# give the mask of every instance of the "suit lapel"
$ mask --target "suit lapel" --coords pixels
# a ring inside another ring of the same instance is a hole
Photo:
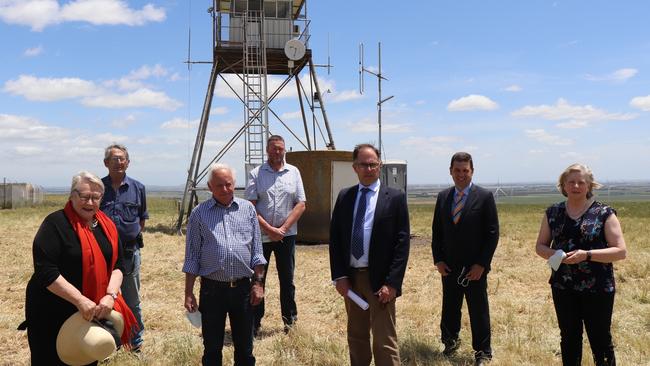
[[[446,215],[442,217],[447,217],[447,220],[453,224],[453,220],[452,211],[455,189],[453,186],[449,191],[445,200],[443,211]]]

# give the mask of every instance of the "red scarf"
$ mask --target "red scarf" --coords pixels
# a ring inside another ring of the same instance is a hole
[[[115,224],[102,211],[98,210],[95,217],[112,246],[112,256],[110,269],[106,265],[106,261],[91,229],[82,221],[69,200],[64,209],[64,213],[70,222],[80,241],[82,254],[82,294],[97,304],[106,295],[110,277],[118,257],[118,234]],[[137,321],[120,292],[114,303],[114,310],[122,315],[124,322],[124,330],[121,336],[122,345],[128,345],[133,332],[137,331],[138,327]]]

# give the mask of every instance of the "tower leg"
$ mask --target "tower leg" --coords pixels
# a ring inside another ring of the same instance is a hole
[[[322,113],[325,126],[327,131],[329,142],[327,145],[328,150],[335,150],[335,146],[332,133],[330,128],[324,103],[318,82],[317,77],[312,59],[310,57],[309,62],[309,66],[310,72],[312,76],[314,85],[317,93]]]
[[[186,212],[188,217],[192,209],[198,200],[196,193],[196,185],[204,143],[216,81],[217,75],[217,62],[214,62],[212,68],[203,108],[200,124],[198,129],[192,157],[188,171],[188,174],[176,226],[176,230],[179,235],[182,235],[181,229]],[[187,204],[187,212],[184,211]]]

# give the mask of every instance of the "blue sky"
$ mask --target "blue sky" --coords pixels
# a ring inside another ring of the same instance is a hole
[[[318,70],[321,87],[332,91],[324,97],[337,149],[351,149],[358,142],[376,142],[376,79],[366,75],[366,93],[358,95],[358,44],[365,43],[367,67],[377,66],[377,42],[382,42],[382,69],[389,81],[383,84],[384,96],[395,95],[383,108],[385,158],[409,161],[409,183],[449,183],[448,162],[454,151],[465,150],[474,155],[476,182],[552,181],[572,162],[587,163],[600,181],[650,179],[650,24],[647,20],[650,4],[646,1],[369,1],[308,1],[311,35],[310,45],[316,63],[326,63],[328,43],[333,67],[329,76],[323,68]],[[60,0],[0,0],[0,175],[11,181],[25,181],[47,186],[66,186],[71,176],[82,168],[104,176],[103,148],[114,141],[128,145],[131,155],[129,174],[150,185],[184,184],[210,71],[207,65],[195,65],[187,71],[188,27],[192,28],[192,59],[210,61],[211,21],[206,11],[211,0],[174,1]],[[243,106],[218,82],[204,156],[214,154],[243,122]],[[289,95],[270,105],[297,129],[298,101]],[[223,160],[243,172],[243,139]],[[289,134],[272,123],[273,133]],[[300,148],[288,138],[288,147]]]

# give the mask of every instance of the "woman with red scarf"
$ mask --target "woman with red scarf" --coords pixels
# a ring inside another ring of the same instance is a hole
[[[137,322],[119,292],[122,280],[122,249],[115,226],[112,221],[98,209],[104,190],[103,181],[91,173],[83,171],[73,177],[69,200],[63,210],[59,210],[47,216],[39,228],[33,244],[34,273],[28,284],[26,294],[26,322],[32,365],[64,365],[57,355],[56,340],[60,327],[68,317],[79,311],[85,320],[105,319],[113,308],[121,314],[125,325],[121,340],[122,344],[127,345],[131,334],[137,326]]]

